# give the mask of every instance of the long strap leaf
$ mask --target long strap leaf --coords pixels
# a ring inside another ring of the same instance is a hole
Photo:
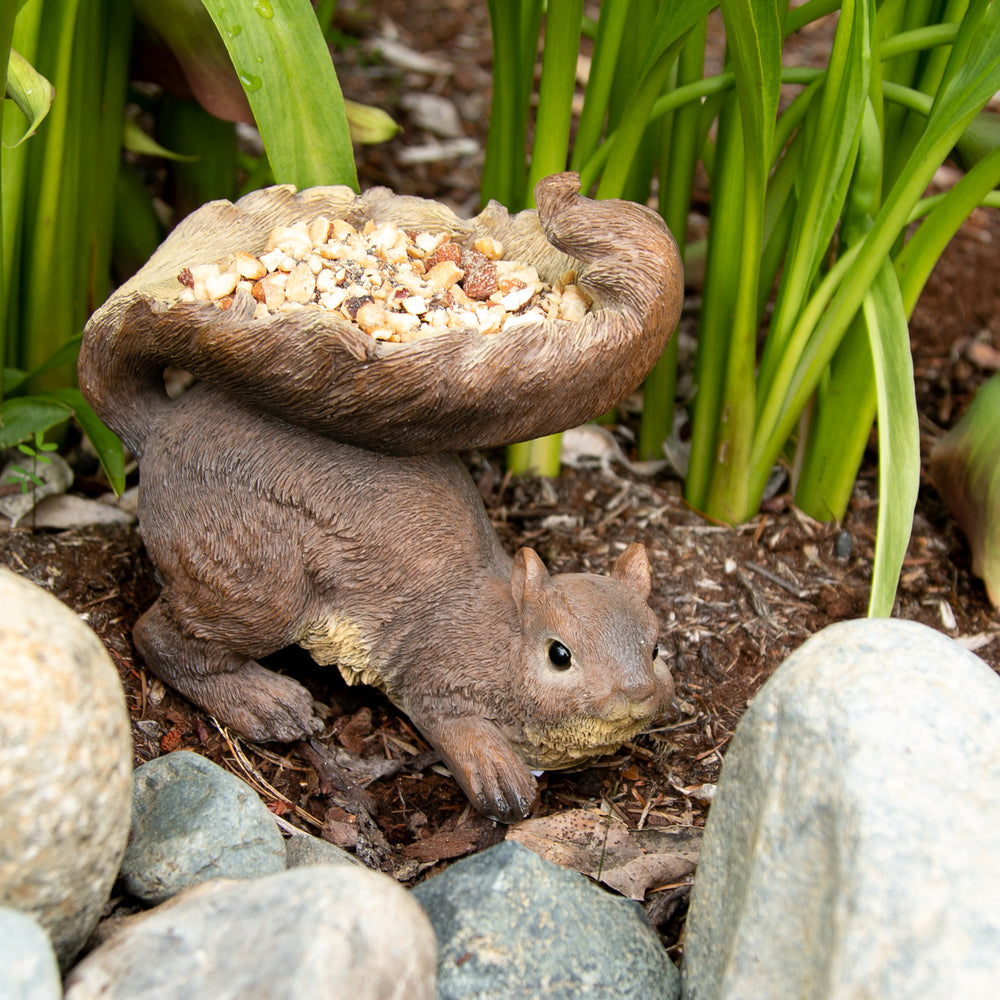
[[[863,311],[868,327],[874,365],[878,413],[879,469],[879,504],[876,546],[868,614],[873,617],[886,617],[891,614],[900,572],[911,532],[920,476],[919,427],[913,384],[913,372],[906,315],[896,276],[890,261],[884,260],[863,303]]]
[[[748,502],[748,465],[751,452],[756,403],[755,380],[758,288],[763,237],[763,217],[775,119],[781,83],[781,27],[776,3],[763,0],[723,0],[721,6],[737,87],[742,126],[745,177],[739,247],[740,261],[731,335],[725,365],[725,383],[713,473],[705,510],[710,514],[731,521],[741,520],[753,512]]]
[[[202,0],[223,40],[248,99],[277,181],[303,188],[319,185],[344,184],[358,190],[356,170],[343,98],[325,39],[309,0],[255,0],[246,3],[235,0]]]
[[[751,465],[751,500],[759,499],[771,467],[846,330],[908,220],[911,211],[936,171],[974,116],[1000,86],[1000,61],[994,56],[1000,47],[1000,4],[979,0],[971,5],[957,35],[944,84],[933,105],[929,120],[913,153],[887,197],[845,280],[840,285],[828,310],[813,331],[800,357],[783,357],[781,364],[791,370],[779,375],[780,383],[789,387],[783,398],[776,393],[766,401],[759,418]],[[882,414],[882,419],[893,420],[892,412]]]

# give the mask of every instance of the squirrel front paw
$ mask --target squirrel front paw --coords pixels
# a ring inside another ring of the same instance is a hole
[[[476,809],[489,818],[508,825],[528,816],[538,803],[538,786],[535,778],[516,754],[508,741],[492,723],[479,719],[451,719],[446,724],[432,727],[418,727],[439,752],[452,774]]]

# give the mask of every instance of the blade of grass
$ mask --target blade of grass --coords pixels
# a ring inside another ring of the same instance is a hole
[[[116,495],[121,495],[125,487],[124,454],[122,444],[115,434],[104,426],[77,388],[62,388],[37,393],[36,399],[49,401],[66,407],[79,423],[82,429],[94,447],[99,460],[107,475],[111,486]]]
[[[621,197],[626,188],[633,161],[649,123],[653,118],[650,112],[669,79],[670,71],[686,35],[716,4],[708,0],[665,0],[660,7],[652,31],[653,42],[650,47],[636,85],[627,101],[627,109],[617,128],[604,144],[607,148],[603,158],[607,164],[601,176],[597,196],[601,198]]]
[[[891,76],[892,82],[901,83],[931,96],[938,91],[945,71],[950,51],[946,44],[903,55],[901,74]],[[886,182],[892,182],[904,167],[908,157],[918,141],[924,126],[924,118],[903,107],[896,107],[887,112],[889,119],[887,127],[893,127],[893,141],[886,154]],[[914,3],[907,3],[904,18],[904,28],[914,30],[937,21],[957,24],[962,20],[969,6],[968,0],[918,0]]]
[[[806,322],[807,309],[792,339],[805,345],[787,353],[758,423],[751,463],[751,500],[759,501],[771,467],[876,276],[906,224],[911,211],[938,168],[974,116],[1000,86],[1000,64],[993,55],[1000,44],[1000,7],[982,0],[973,3],[957,34],[945,80],[934,102],[927,125],[913,153],[884,202],[872,228],[827,311],[814,329]],[[882,419],[892,419],[892,414],[882,414]]]
[[[109,291],[117,177],[121,153],[129,65],[131,56],[132,9],[130,0],[101,0],[96,18],[101,28],[99,35],[100,44],[91,49],[86,76],[96,88],[96,105],[93,110],[93,132],[84,134],[81,141],[86,162],[82,174],[83,196],[80,205],[80,231],[89,267],[83,292],[85,315],[89,314],[106,299]]]
[[[248,99],[278,183],[292,183],[301,189],[317,185],[342,184],[359,189],[343,98],[325,39],[309,0],[255,0],[251,5],[233,0],[202,0],[223,40]],[[295,102],[295,113],[289,113],[289,101]]]
[[[543,52],[538,109],[536,117],[527,192],[527,207],[534,207],[533,188],[535,183],[543,177],[566,169],[569,144],[573,99],[576,83],[576,69],[584,0],[549,0],[545,23],[545,40]]]
[[[682,258],[686,252],[687,223],[692,191],[701,145],[701,105],[692,103],[680,108],[665,120],[659,180],[659,210],[675,238]],[[672,433],[677,379],[678,339],[672,336],[664,353],[646,380],[643,391],[643,406],[637,448],[641,460],[660,459],[663,455],[663,444]],[[682,86],[703,76],[708,19],[703,19],[690,31],[678,58],[676,84]]]
[[[17,145],[23,130],[20,116],[9,113],[4,117],[0,148],[0,171],[2,178],[0,189],[0,215],[3,221],[2,245],[3,301],[0,319],[4,324],[2,336],[4,357],[8,360],[18,361],[21,348],[20,285],[24,262],[22,247],[23,222],[28,180],[28,161],[32,145],[39,141],[36,136],[29,142]],[[37,61],[43,9],[42,0],[34,0],[20,10],[12,27],[11,41],[18,51],[34,65]],[[4,16],[14,17],[13,5],[3,5]]]
[[[589,76],[585,91],[584,102],[580,115],[571,160],[571,169],[578,172],[598,146],[606,118],[618,55],[629,10],[629,3],[602,3]]]
[[[542,6],[532,0],[488,0],[493,46],[493,88],[490,119],[481,187],[482,202],[494,199],[512,210],[520,210],[524,205],[526,188],[526,172],[528,104],[532,86],[534,61]],[[535,26],[534,37],[528,28]]]
[[[9,292],[11,277],[7,264],[7,256],[5,252],[7,227],[11,225],[5,218],[5,198],[0,198],[0,320],[5,320],[9,313]],[[8,67],[7,60],[3,59],[2,53],[10,51],[14,30],[14,24],[16,9],[8,3],[0,12],[0,82],[2,86],[0,93],[6,93]],[[0,373],[6,368],[7,347],[6,334],[0,334]],[[7,177],[1,151],[0,152],[0,191],[6,191]],[[6,135],[4,128],[4,119],[5,101],[0,100],[0,140]],[[3,402],[3,392],[0,390],[0,406]]]
[[[656,20],[659,0],[631,0],[629,17],[619,56],[609,109],[608,128],[617,129],[626,116],[634,116],[637,85],[656,72],[655,63],[651,63],[647,74],[641,71],[647,53],[657,36],[652,28]],[[659,127],[635,117],[640,130],[637,145],[628,155],[627,165],[620,160],[618,166],[627,166],[626,178],[619,191],[618,197],[643,202],[648,198],[657,156],[659,152]],[[667,61],[666,76],[661,76],[658,86],[661,93],[673,74],[673,64],[676,60],[676,47],[674,53]]]
[[[757,509],[749,505],[748,472],[756,405],[755,384],[758,284],[763,235],[763,217],[774,126],[781,81],[781,26],[776,5],[758,0],[723,0],[721,7],[736,79],[743,138],[742,148],[745,176],[741,210],[738,277],[728,352],[725,356],[725,377],[712,476],[706,503],[706,514],[730,521],[741,521]]]
[[[891,614],[900,572],[911,532],[920,474],[919,431],[907,321],[899,288],[891,263],[885,259],[864,301],[863,307],[873,358],[877,398],[879,455],[879,506],[872,582],[868,613],[870,617],[886,617]]]
[[[845,513],[870,434],[877,407],[876,387],[867,317],[863,310],[855,316],[817,389],[807,432],[802,433],[796,453],[798,464],[794,494],[796,506],[811,517],[825,521],[840,521]]]
[[[44,30],[39,37],[37,66],[52,82],[58,94],[43,128],[27,147],[23,258],[19,366],[32,370],[50,356],[81,325],[84,318],[79,297],[81,290],[77,262],[80,251],[76,213],[79,202],[79,156],[85,106],[81,92],[79,49],[76,40],[81,0],[45,0]],[[52,281],[60,275],[60,294],[52,295]]]
[[[720,362],[729,353],[739,267],[738,255],[730,249],[739,245],[744,179],[740,112],[735,94],[730,94],[718,117],[716,168],[712,174],[711,205],[701,313],[699,320],[694,376],[695,392],[692,407],[692,431],[690,461],[684,496],[695,509],[704,509],[715,463],[716,435],[722,403],[724,367]]]
[[[770,391],[776,363],[787,348],[790,332],[825,258],[843,208],[861,136],[861,125],[869,88],[870,36],[873,29],[874,0],[847,0],[842,5],[819,104],[811,103],[807,130],[808,150],[803,154],[808,173],[800,185],[800,196],[771,322],[760,364],[758,391],[763,399]]]
[[[840,520],[844,515],[876,414],[876,390],[867,314],[863,309],[855,317],[831,362],[829,372],[818,386],[809,433],[800,437],[796,463],[800,468],[794,487],[796,504],[806,513],[819,520]],[[860,243],[871,229],[873,212],[877,209],[883,161],[882,137],[873,104],[869,101],[865,105],[858,156],[840,228],[839,241],[842,250]]]
[[[934,208],[894,261],[907,316],[911,315],[926,281],[937,260],[962,223],[993,189],[1000,185],[1000,147],[997,147],[959,180],[957,184],[937,201]]]

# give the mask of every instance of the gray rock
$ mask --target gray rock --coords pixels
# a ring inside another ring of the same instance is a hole
[[[410,895],[389,877],[351,865],[338,864],[303,868],[244,882],[218,880],[190,888],[149,913],[129,920],[111,939],[89,954],[73,971],[67,981],[65,1000],[190,1000],[194,998],[292,1000],[347,997],[356,1000],[430,1000],[435,994],[435,938],[428,919]]]
[[[7,1000],[61,1000],[62,986],[57,959],[48,935],[32,917],[16,910],[0,907],[0,978],[0,994]]]
[[[122,865],[122,878],[127,891],[145,903],[160,903],[189,885],[215,878],[253,878],[283,870],[286,863],[284,841],[272,816],[249,785],[200,755],[187,751],[178,751],[142,764],[135,772],[131,835]]]
[[[0,837],[0,903],[33,915],[47,932],[63,967],[72,960],[93,929],[110,894],[128,834],[131,793],[131,743],[129,721],[121,682],[108,654],[94,633],[66,607],[39,587],[0,568],[0,749],[0,814],[3,818],[3,833]]]
[[[996,840],[1000,822],[1000,679],[978,658],[930,627],[899,620],[862,620],[833,625],[803,644],[762,688],[738,727],[725,761],[707,826],[686,929],[683,996],[689,1000],[712,998],[892,998],[896,1000],[996,996],[1000,979],[1000,869]]]
[[[580,875],[550,863],[511,840],[451,865],[445,872],[415,887],[413,894],[429,914],[439,940],[438,1000],[485,998],[566,1000],[584,998],[671,1000],[679,995],[680,977],[637,903],[612,896]]]
[[[316,837],[305,834],[295,834],[285,841],[287,864],[288,869],[320,864],[345,863],[366,867],[355,856],[331,843]]]

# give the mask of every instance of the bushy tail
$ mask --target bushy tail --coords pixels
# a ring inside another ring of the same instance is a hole
[[[146,441],[158,416],[169,403],[163,380],[164,361],[156,344],[149,342],[142,326],[136,327],[126,322],[109,321],[109,312],[113,313],[117,304],[114,298],[94,314],[85,329],[78,362],[79,386],[84,396],[106,426],[115,431],[132,454],[138,457],[142,455]]]

